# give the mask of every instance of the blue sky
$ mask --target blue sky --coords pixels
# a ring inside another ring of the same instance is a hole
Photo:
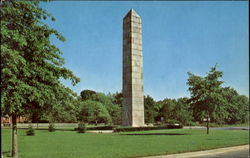
[[[63,81],[63,83],[71,88],[78,93],[85,89],[89,89],[106,93],[110,92],[113,93],[122,89],[122,19],[132,7],[142,17],[142,24],[144,80],[144,86],[145,94],[151,96],[157,100],[169,98],[189,97],[188,87],[186,83],[188,77],[187,72],[191,72],[195,74],[204,76],[210,69],[212,65],[218,64],[218,70],[225,72],[222,79],[225,82],[223,86],[229,86],[235,89],[240,93],[248,96],[249,90],[249,50],[248,39],[249,35],[248,26],[248,1],[211,1],[207,2],[191,1],[149,1],[145,2],[139,1],[130,1],[120,2],[110,1],[98,2],[76,1],[54,1],[56,2],[41,3],[41,6],[49,12],[56,18],[55,22],[46,21],[51,27],[57,29],[66,39],[65,43],[52,38],[52,42],[58,46],[64,54],[65,66],[73,71],[73,73],[81,79],[80,83],[74,87],[70,85],[70,81]]]

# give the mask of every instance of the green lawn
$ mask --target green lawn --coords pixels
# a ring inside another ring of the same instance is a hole
[[[18,130],[19,157],[23,158],[78,158],[82,157],[91,158],[111,158],[134,157],[150,155],[154,155],[175,153],[201,150],[238,145],[248,144],[248,131],[242,130],[211,130],[209,135],[206,135],[206,130],[182,129],[176,129],[172,130],[162,130],[138,132],[130,132],[106,134],[98,134],[92,133],[80,134],[73,131],[57,131],[51,133],[45,130],[36,130],[36,136],[25,136],[25,130]],[[5,156],[9,154],[10,149],[10,129],[2,129],[2,150]]]
[[[218,124],[210,123],[210,127],[249,127],[249,122],[242,124],[221,124],[223,125]],[[201,123],[203,124],[199,124],[196,126],[201,126],[206,127],[206,123]]]

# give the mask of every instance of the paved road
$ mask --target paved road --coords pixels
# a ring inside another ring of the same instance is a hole
[[[219,154],[216,154],[208,156],[209,155],[205,156],[201,156],[193,157],[194,158],[249,158],[249,151],[248,149],[244,149],[244,150],[237,151],[233,151]]]
[[[244,145],[242,146],[238,146],[223,148],[209,150],[193,152],[182,153],[169,155],[164,155],[154,156],[144,157],[147,158],[249,158],[249,145]]]

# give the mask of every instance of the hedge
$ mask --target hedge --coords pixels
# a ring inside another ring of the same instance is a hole
[[[153,130],[166,129],[179,129],[184,127],[181,125],[174,125],[170,124],[170,125],[163,126],[149,127],[126,127],[116,128],[115,127],[114,132],[124,132],[139,131]]]
[[[97,127],[88,127],[85,129],[90,130],[112,130],[117,126],[101,126]],[[78,130],[78,128],[75,128],[75,130]]]
[[[184,127],[181,125],[168,124],[164,126],[147,127],[125,127],[111,126],[107,126],[91,127],[87,127],[87,130],[114,130],[114,132],[122,132],[139,131],[151,130],[168,129],[179,129]],[[78,130],[78,128],[75,128],[75,130]]]

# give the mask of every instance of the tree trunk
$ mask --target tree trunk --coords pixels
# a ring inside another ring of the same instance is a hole
[[[207,119],[207,134],[209,134],[209,121],[210,121],[208,117]]]
[[[17,136],[17,125],[16,121],[17,119],[16,115],[12,115],[12,157],[14,158],[18,158],[18,151]]]

